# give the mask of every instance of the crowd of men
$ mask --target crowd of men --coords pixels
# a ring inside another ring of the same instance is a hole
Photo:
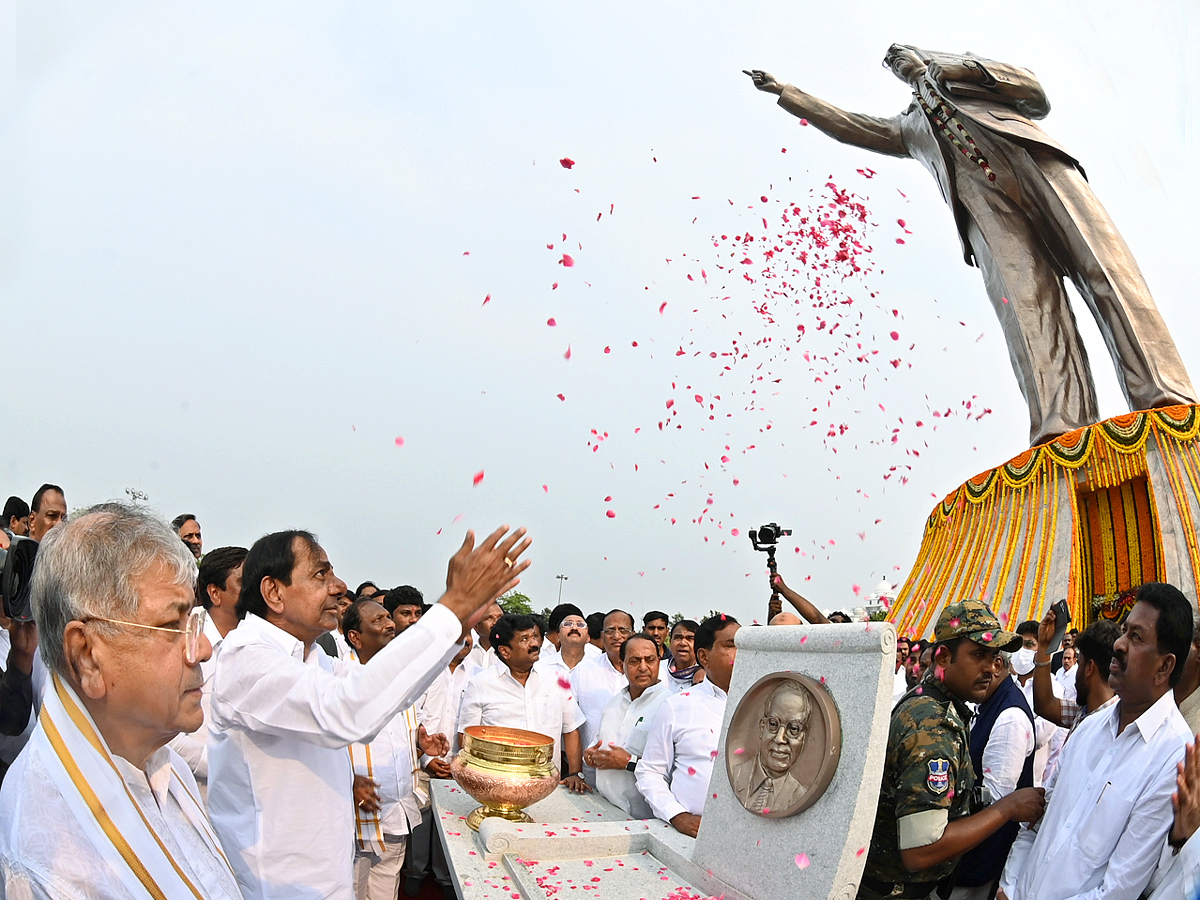
[[[591,613],[566,602],[542,617],[503,611],[497,600],[519,583],[530,538],[504,525],[478,544],[471,532],[449,562],[446,592],[432,605],[412,585],[383,590],[369,580],[350,591],[313,534],[299,529],[268,534],[249,546],[204,550],[200,523],[188,513],[168,523],[137,505],[102,504],[70,519],[63,489],[45,484],[28,505],[12,497],[3,510],[4,615],[0,726],[0,897],[325,898],[387,900],[419,893],[426,877],[455,893],[429,809],[431,779],[447,778],[466,729],[479,724],[523,728],[553,737],[563,790],[598,793],[633,818],[658,817],[688,836],[699,833],[736,658],[737,620],[727,614],[673,622],[660,611]],[[1192,603],[1169,584],[1146,584],[1122,626],[1101,620],[1056,642],[1056,613],[1006,632],[985,602],[966,600],[943,609],[930,641],[897,639],[891,727],[877,813],[859,897],[1039,900],[1195,897],[1200,881],[1200,765],[1192,739],[1200,725],[1200,620]],[[760,725],[765,753],[738,762],[735,791],[753,813],[788,806],[806,791],[789,772],[804,739],[812,706],[801,693],[776,690],[768,697]],[[836,624],[774,575],[771,587],[796,610],[774,614],[769,625]]]

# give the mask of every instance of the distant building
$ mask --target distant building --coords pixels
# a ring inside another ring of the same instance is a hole
[[[896,587],[892,585],[884,577],[875,588],[873,592],[865,597],[865,611],[869,616],[873,616],[882,611],[890,610],[895,600],[897,593]]]

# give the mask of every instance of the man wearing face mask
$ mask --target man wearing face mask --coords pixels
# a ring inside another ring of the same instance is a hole
[[[1011,664],[1014,679],[1018,685],[1030,709],[1034,709],[1034,692],[1033,677],[1035,669],[1035,656],[1038,645],[1038,621],[1028,620],[1017,626],[1016,633],[1022,637],[1022,647],[1012,655]],[[1066,730],[1039,716],[1035,716],[1034,723],[1035,748],[1033,762],[1034,784],[1042,787],[1047,762],[1061,746],[1066,736]],[[1056,698],[1062,698],[1062,685],[1052,680],[1052,689]]]

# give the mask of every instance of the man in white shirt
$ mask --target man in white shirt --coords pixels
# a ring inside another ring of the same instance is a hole
[[[212,647],[212,656],[200,664],[205,683],[201,702],[206,724],[210,722],[212,676],[218,651],[225,636],[236,627],[239,621],[236,611],[236,605],[241,587],[243,564],[248,551],[241,547],[220,547],[206,554],[199,563],[196,585],[196,603],[206,610],[205,634]],[[180,733],[169,744],[185,760],[197,781],[202,801],[206,799],[208,771],[207,756],[207,726],[194,734]]]
[[[585,763],[596,770],[597,789],[611,802],[636,819],[652,818],[653,812],[638,790],[634,773],[644,749],[655,714],[671,693],[659,679],[660,658],[657,642],[652,635],[643,633],[632,636],[623,643],[619,652],[627,683],[609,702],[604,709],[596,742],[584,750]]]
[[[684,619],[677,622],[672,628],[670,641],[672,658],[666,667],[662,679],[670,691],[675,693],[688,689],[704,680],[705,674],[703,667],[697,662],[694,643],[695,633],[700,624],[690,619]]]
[[[570,674],[570,682],[580,708],[584,714],[583,739],[585,748],[595,742],[604,708],[616,693],[624,687],[626,682],[619,655],[621,646],[633,633],[634,620],[630,614],[621,610],[611,610],[604,618],[601,635],[603,653],[579,664]],[[584,763],[584,778],[590,786],[595,787],[596,773],[594,768]]]
[[[1054,680],[1058,683],[1062,690],[1061,697],[1071,700],[1076,700],[1077,694],[1075,683],[1076,672],[1077,650],[1072,646],[1063,648],[1062,655],[1062,668],[1053,675]]]
[[[673,695],[660,707],[652,725],[643,756],[636,769],[637,786],[656,817],[669,822],[680,832],[695,837],[699,829],[713,766],[736,654],[735,635],[740,626],[732,616],[721,615],[708,618],[696,630],[694,642],[699,662],[708,675],[703,682]]]
[[[429,734],[445,734],[449,743],[448,751],[440,755],[422,755],[423,769],[429,778],[447,779],[451,777],[450,762],[459,751],[457,721],[462,699],[470,674],[463,662],[472,648],[472,637],[468,632],[460,649],[417,702],[417,716]],[[419,897],[425,876],[431,872],[447,898],[454,894],[453,882],[440,840],[433,825],[431,805],[427,804],[422,808],[422,823],[413,829],[409,842],[408,859],[402,887],[407,896]]]
[[[553,760],[557,762],[561,750],[565,750],[570,768],[560,782],[574,792],[591,791],[582,777],[582,743],[580,731],[584,717],[573,697],[569,681],[553,672],[541,673],[534,667],[540,654],[541,631],[531,616],[505,614],[497,621],[489,635],[492,648],[496,651],[499,663],[472,676],[464,693],[458,723],[460,744],[465,729],[473,725],[488,725],[530,730],[554,739]]]
[[[41,637],[40,653],[52,674],[30,742],[8,773],[0,798],[0,897],[129,900],[151,897],[235,900],[242,895],[197,796],[195,781],[180,757],[165,745],[177,733],[202,727],[200,663],[209,657],[210,647],[203,633],[204,609],[194,609],[195,561],[167,523],[143,509],[107,503],[54,530],[41,544],[31,590],[34,614]]]
[[[357,900],[395,900],[399,891],[401,869],[405,856],[407,836],[421,823],[421,805],[428,799],[417,778],[420,753],[442,754],[448,750],[448,742],[443,734],[428,734],[418,721],[415,707],[410,707],[390,720],[370,742],[354,742],[349,749],[354,772],[354,796],[356,811],[355,893]],[[384,606],[372,599],[354,601],[343,615],[343,630],[352,650],[350,659],[365,666],[397,635],[394,620]]]
[[[225,639],[213,679],[208,810],[247,900],[305,897],[352,900],[353,838],[355,827],[348,745],[373,738],[391,719],[414,702],[445,665],[476,616],[492,599],[515,585],[528,562],[516,561],[529,545],[522,528],[511,534],[502,526],[476,548],[471,531],[449,564],[446,593],[418,623],[379,652],[369,666],[349,665],[312,647],[317,637],[335,627],[338,601],[346,589],[316,539],[305,531],[280,532],[257,540],[246,559],[239,608],[247,613],[240,626]]]
[[[542,646],[539,662],[540,666],[560,664],[568,673],[576,668],[584,659],[600,655],[601,651],[589,643],[587,622],[581,610],[573,604],[560,604],[552,610],[547,623],[546,639]]]
[[[483,669],[487,669],[497,663],[498,659],[490,640],[490,634],[496,623],[503,614],[503,610],[498,603],[493,602],[487,608],[483,616],[474,626],[475,638],[475,645],[465,659],[464,664],[471,676]]]
[[[1152,876],[1169,823],[1176,770],[1190,736],[1171,694],[1191,642],[1192,606],[1172,585],[1144,584],[1115,644],[1108,682],[1119,699],[1111,708],[1092,714],[1079,724],[1064,748],[1060,765],[1046,789],[1047,806],[1043,818],[1032,828],[1022,829],[1014,844],[1001,879],[1001,891],[1011,900],[1063,900],[1067,898],[1137,898]]]

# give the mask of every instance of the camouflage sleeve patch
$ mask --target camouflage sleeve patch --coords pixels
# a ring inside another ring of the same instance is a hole
[[[958,776],[957,768],[961,754],[952,731],[938,721],[909,733],[896,749],[895,768],[895,815],[899,818],[928,810],[952,808]]]

